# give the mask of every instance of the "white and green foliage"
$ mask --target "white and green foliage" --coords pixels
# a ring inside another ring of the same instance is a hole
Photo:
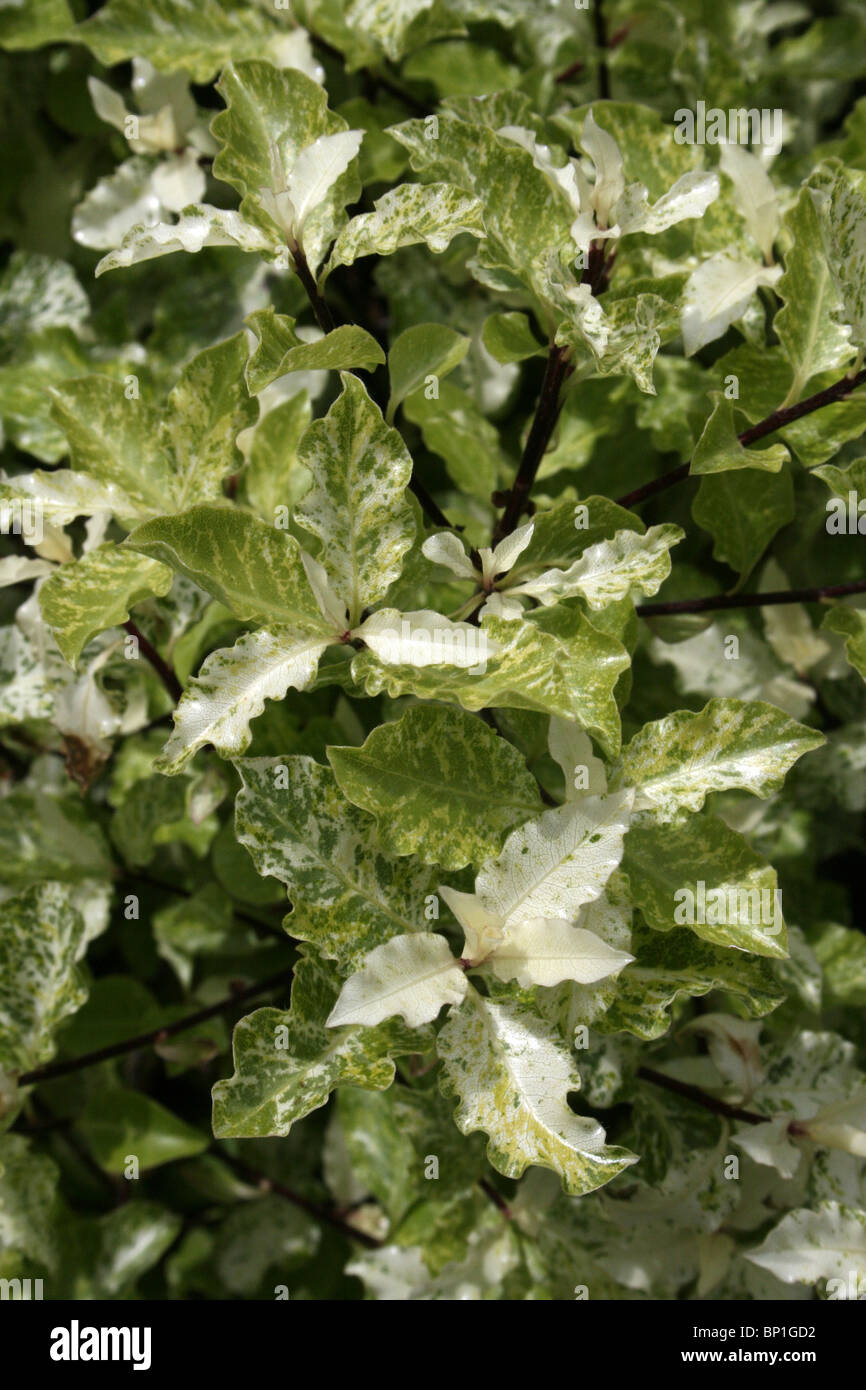
[[[843,1298],[866,1285],[866,950],[855,912],[866,800],[864,360],[866,329],[866,32],[856,6],[817,22],[786,5],[666,6],[655,32],[633,0],[614,5],[619,34],[601,71],[590,14],[524,0],[299,0],[289,9],[252,0],[108,0],[92,13],[43,0],[0,7],[9,187],[0,198],[3,243],[14,247],[0,286],[0,1280],[43,1277],[52,1298],[308,1299],[461,1300],[661,1300]],[[669,115],[707,98],[725,114],[745,99],[787,111],[777,142],[680,143]]]

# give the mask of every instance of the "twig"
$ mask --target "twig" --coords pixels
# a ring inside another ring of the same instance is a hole
[[[348,1238],[354,1240],[368,1248],[379,1248],[382,1243],[375,1237],[354,1227],[335,1212],[295,1192],[284,1184],[251,1169],[238,1160],[216,1149],[219,1156],[241,1179],[257,1187],[264,1192],[273,1192],[320,1221],[332,1227]]]
[[[172,1023],[126,1040],[75,1058],[46,1065],[21,1074],[17,1079],[19,1086],[33,1085],[82,1070],[110,1059],[147,1047],[188,1030],[209,1019],[232,1009],[249,998],[262,994],[289,980],[292,974],[292,966],[286,968],[233,993],[228,997]]]
[[[843,401],[853,391],[866,381],[866,368],[851,376],[845,376],[825,389],[789,407],[778,409],[753,426],[739,434],[738,441],[745,447],[803,417],[827,405]],[[691,466],[688,462],[617,499],[618,506],[631,507],[664,490],[689,476]]]
[[[462,530],[462,527],[452,528],[450,522],[416,474],[414,468],[408,485],[416,497],[426,515],[435,525],[449,529]]]
[[[602,100],[609,100],[611,95],[610,76],[607,61],[608,42],[606,25],[603,7],[603,0],[592,0],[592,7],[597,55],[597,62],[599,97]]]
[[[506,1200],[488,1180],[482,1178],[477,1181],[479,1187],[497,1208],[506,1220],[512,1220],[512,1211]]]
[[[306,293],[318,324],[324,334],[334,331],[336,325],[330,309],[319,291],[317,283],[311,271],[303,250],[296,242],[292,241],[289,247],[296,271]]]
[[[360,68],[361,74],[375,87],[387,92],[405,104],[418,115],[424,116],[428,114],[427,107],[416,97],[388,76],[368,67]],[[345,68],[345,56],[334,46],[309,29],[308,31],[311,43],[324,56],[330,57]]]
[[[551,344],[537,408],[526,442],[518,471],[511,489],[505,509],[494,530],[493,537],[494,545],[513,532],[526,508],[537,472],[559,417],[560,407],[559,397],[562,384],[573,369],[570,364],[567,348]]]
[[[691,1100],[711,1111],[722,1116],[754,1125],[769,1122],[772,1117],[732,1106],[702,1091],[697,1087],[668,1076],[652,1068],[643,1066],[638,1069],[637,1075],[646,1081]]]
[[[636,613],[643,618],[661,615],[684,613],[695,613],[717,610],[771,606],[798,603],[817,602],[866,591],[866,580],[839,585],[746,594],[716,595],[700,598],[641,604],[636,606]]]
[[[165,661],[131,619],[122,624],[123,628],[136,639],[140,650],[159,676],[172,699],[177,703],[183,694],[183,688],[174,671]]]

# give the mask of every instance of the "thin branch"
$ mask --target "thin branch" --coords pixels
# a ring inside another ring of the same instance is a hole
[[[671,1077],[652,1068],[643,1066],[638,1069],[637,1076],[662,1088],[691,1100],[709,1110],[726,1118],[740,1121],[754,1125],[769,1122],[772,1117],[732,1106],[704,1092],[697,1087]]]
[[[453,527],[432,496],[418,477],[413,469],[409,484],[410,489],[416,497],[427,517],[437,526],[460,531],[463,527]]]
[[[568,348],[551,345],[536,411],[526,442],[518,471],[511,489],[505,509],[494,530],[493,537],[494,545],[513,532],[527,506],[537,472],[550,441],[560,413],[560,391],[563,383],[573,369],[569,363]]]
[[[610,76],[607,60],[608,42],[606,25],[603,7],[603,0],[592,0],[592,8],[597,56],[598,91],[600,100],[609,100],[611,95]]]
[[[140,650],[159,676],[168,692],[176,704],[183,694],[183,688],[173,669],[169,666],[131,619],[122,624],[123,628],[136,639]]]
[[[828,405],[843,401],[858,387],[866,382],[866,368],[853,375],[846,375],[832,385],[789,407],[777,409],[761,421],[738,435],[739,443],[745,447]],[[687,463],[661,476],[617,499],[618,505],[629,508],[670,487],[689,476],[691,464]]]
[[[19,1086],[33,1085],[82,1070],[105,1061],[152,1045],[188,1030],[209,1019],[231,1010],[248,999],[267,992],[288,981],[292,975],[292,966],[286,968],[233,993],[228,997],[172,1023],[126,1040],[75,1058],[46,1065],[21,1074],[17,1079]]]
[[[336,324],[330,309],[319,291],[316,280],[311,271],[302,248],[295,242],[291,242],[289,247],[296,272],[306,293],[319,327],[326,334],[334,330]]]
[[[866,592],[866,580],[839,585],[746,594],[714,595],[700,598],[641,604],[636,606],[636,614],[645,618],[662,615],[705,612],[717,610],[758,607],[813,602],[842,597],[852,594]]]
[[[477,1181],[479,1187],[500,1212],[506,1220],[512,1220],[512,1212],[510,1206],[502,1195],[488,1180],[482,1178]]]
[[[335,1212],[297,1193],[284,1184],[265,1175],[254,1171],[238,1160],[216,1149],[220,1158],[239,1178],[267,1193],[271,1192],[283,1198],[321,1222],[332,1227],[348,1238],[357,1242],[368,1248],[378,1248],[383,1244],[377,1238],[355,1228]]]

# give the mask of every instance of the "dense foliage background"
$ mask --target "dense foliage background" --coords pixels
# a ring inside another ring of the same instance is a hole
[[[748,1299],[861,1297],[866,1285],[866,943],[856,920],[866,797],[866,618],[861,505],[866,512],[866,12],[860,3],[559,0],[152,0],[0,0],[0,419],[2,423],[0,705],[0,1279],[42,1279],[45,1298]],[[764,112],[771,138],[730,126]]]

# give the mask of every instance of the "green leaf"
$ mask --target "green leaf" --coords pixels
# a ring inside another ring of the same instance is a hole
[[[210,742],[224,758],[245,752],[250,740],[250,721],[262,713],[266,700],[282,700],[290,687],[304,691],[312,682],[329,639],[286,628],[274,628],[245,633],[232,648],[213,652],[190,682],[175,711],[173,731],[154,768],[170,776],[181,771],[200,748]]]
[[[240,1021],[234,1031],[234,1076],[216,1084],[213,1090],[213,1130],[217,1138],[287,1136],[294,1122],[326,1103],[332,1090],[344,1084],[370,1090],[385,1090],[394,1080],[395,1068],[390,1055],[420,1050],[419,1033],[394,1020],[373,1027],[343,1030],[336,1036],[324,1023],[336,1000],[339,983],[332,972],[314,957],[304,957],[296,967],[290,1010],[260,1009]]]
[[[405,418],[420,427],[426,447],[444,459],[451,477],[458,488],[487,503],[507,466],[496,428],[484,416],[470,394],[447,380],[438,383],[437,394],[428,397],[426,392],[417,391],[403,402]]]
[[[290,512],[309,487],[311,479],[308,470],[298,462],[298,446],[311,418],[310,398],[306,391],[301,390],[266,414],[259,422],[253,434],[248,465],[243,475],[242,484],[244,495],[259,516],[270,524],[275,524],[281,514],[278,508],[288,508]]]
[[[714,406],[696,446],[689,472],[698,475],[707,475],[742,469],[760,469],[777,474],[790,455],[787,448],[779,443],[758,449],[746,448],[739,442],[734,421],[734,404],[721,393],[713,393]]]
[[[196,355],[186,366],[168,398],[163,431],[166,444],[174,455],[176,475],[172,505],[177,510],[221,498],[223,480],[241,466],[243,459],[236,443],[238,434],[255,423],[258,415],[257,403],[247,394],[242,375],[248,352],[246,333],[240,333]]]
[[[521,1004],[494,1003],[471,988],[465,1002],[451,1012],[436,1042],[444,1067],[442,1087],[447,1096],[460,1100],[454,1119],[464,1135],[480,1129],[490,1136],[486,1154],[495,1168],[506,1176],[519,1179],[530,1163],[554,1170],[570,1195],[580,1195],[602,1186],[637,1159],[625,1149],[606,1145],[604,1130],[597,1122],[572,1112],[565,1101],[568,1093],[580,1089],[580,1078],[565,1047],[534,1012]]]
[[[420,667],[382,662],[370,650],[359,652],[352,661],[352,676],[371,696],[386,691],[391,697],[411,693],[421,698],[452,701],[473,712],[491,706],[539,711],[579,722],[613,755],[618,753],[621,734],[619,716],[613,692],[619,676],[629,665],[629,656],[620,642],[595,628],[583,614],[562,604],[533,613],[532,619],[509,621],[493,618],[485,620],[479,637],[487,634],[495,645],[493,654],[484,659],[485,648],[479,644],[479,672],[444,665]]]
[[[313,486],[295,509],[296,522],[320,541],[319,557],[338,596],[349,609],[351,627],[357,623],[364,608],[382,599],[402,570],[403,558],[415,539],[415,520],[405,494],[412,473],[412,461],[399,433],[387,425],[358,378],[343,374],[343,390],[324,418],[313,422],[300,444],[299,459],[313,475]]]
[[[699,811],[709,793],[738,787],[764,798],[781,789],[786,773],[798,758],[824,743],[824,735],[792,720],[773,704],[727,699],[711,700],[701,712],[679,711],[647,725],[626,746],[612,775],[611,786],[634,786],[636,791],[635,811],[646,811],[662,823],[679,818],[682,812]]]
[[[527,315],[516,312],[507,312],[489,315],[485,320],[482,331],[482,340],[485,347],[497,362],[504,364],[525,360],[532,357],[544,355],[544,349],[533,334]]]
[[[339,790],[333,773],[304,756],[283,758],[240,759],[236,763],[243,785],[236,804],[236,832],[239,842],[248,849],[259,872],[279,879],[286,887],[294,908],[289,924],[292,935],[315,944],[317,951],[346,969],[356,969],[367,951],[395,936],[425,929],[425,902],[436,886],[432,870],[414,862],[395,859],[379,848],[374,818],[350,803]]]
[[[5,884],[16,889],[47,879],[73,883],[110,876],[112,864],[108,844],[90,807],[84,805],[77,793],[72,797],[62,794],[62,788],[23,786],[19,784],[0,800],[0,854]]]
[[[160,561],[197,583],[243,620],[255,619],[298,627],[308,633],[327,634],[327,629],[307,579],[297,541],[293,537],[236,508],[228,506],[193,506],[179,515],[156,518],[134,529],[123,545]]]
[[[118,488],[132,500],[140,513],[147,515],[161,512],[174,490],[174,477],[171,459],[162,437],[159,414],[141,398],[128,396],[122,383],[103,376],[93,375],[73,380],[53,390],[52,416],[65,432],[69,445],[71,467],[100,483]]]
[[[90,48],[104,66],[112,66],[131,58],[146,59],[163,71],[184,70],[198,83],[208,83],[223,66],[233,60],[256,56],[276,58],[280,31],[268,22],[263,12],[246,5],[238,7],[222,0],[156,0],[146,13],[132,0],[110,0],[97,13],[75,29],[75,37]]]
[[[735,997],[751,1016],[762,1017],[783,1002],[785,994],[775,977],[771,964],[762,958],[753,958],[742,952],[711,945],[689,934],[679,932],[661,933],[643,928],[631,938],[635,961],[626,967],[617,978],[615,995],[606,1013],[596,1026],[605,1032],[628,1031],[643,1040],[652,1040],[667,1033],[671,1025],[670,1009],[680,997],[701,997],[714,990],[720,990]]]
[[[696,522],[714,538],[713,557],[744,577],[749,574],[779,530],[794,519],[794,485],[788,469],[775,476],[748,470],[702,477],[699,489],[692,506],[692,514]]]
[[[209,1147],[209,1138],[140,1091],[112,1088],[93,1095],[83,1109],[77,1123],[95,1159],[106,1171],[123,1176],[128,1170],[130,1156],[136,1158],[141,1169],[149,1169],[203,1152]]]
[[[409,396],[421,388],[429,377],[434,377],[437,391],[439,380],[455,368],[464,359],[470,344],[470,339],[443,324],[417,324],[406,330],[395,339],[388,353],[388,367],[390,379],[390,396],[386,417],[391,423],[399,405]]]
[[[543,809],[537,786],[516,749],[479,720],[461,710],[430,706],[411,706],[399,720],[374,729],[361,748],[329,747],[328,756],[341,789],[352,802],[376,816],[380,841],[385,849],[394,854],[417,854],[422,862],[456,870],[497,853],[507,832]]]
[[[246,367],[247,383],[252,394],[257,394],[277,378],[293,371],[310,370],[346,370],[356,368],[371,370],[385,361],[384,353],[373,337],[359,326],[344,324],[311,343],[301,339],[294,331],[294,319],[276,314],[271,307],[252,313],[246,321],[259,340]]]
[[[121,625],[128,619],[131,609],[143,599],[168,593],[173,579],[171,570],[161,563],[108,543],[86,553],[78,560],[55,569],[40,590],[39,600],[42,613],[67,661],[73,666],[90,640],[105,629]]]
[[[0,46],[13,51],[17,50],[37,48],[69,38],[74,25],[74,16],[66,0],[29,0],[29,4],[5,6],[0,17]]]
[[[443,252],[455,236],[465,232],[476,237],[483,235],[482,205],[479,200],[446,183],[402,184],[390,190],[374,203],[374,211],[354,216],[338,235],[322,278],[341,265],[350,265],[360,258],[370,255],[389,255],[401,248],[423,242],[434,252]]]
[[[74,904],[74,890],[70,885],[48,881],[25,890],[4,902],[4,928],[0,944],[0,1065],[14,1073],[28,1070],[48,1060],[55,1053],[54,1033],[63,1020],[80,1008],[88,995],[78,964],[86,948],[88,938],[86,920]]]
[[[823,249],[819,216],[808,188],[804,188],[784,219],[784,226],[793,242],[785,257],[785,273],[776,286],[776,292],[785,304],[774,319],[774,328],[786,357],[793,370],[793,379],[787,398],[788,405],[798,400],[806,384],[818,373],[839,369],[852,355],[849,330],[837,322],[840,301]]]
[[[633,898],[651,928],[665,933],[684,926],[711,944],[778,958],[787,956],[786,934],[776,898],[776,874],[769,864],[749,847],[745,839],[716,818],[700,814],[681,824],[634,825],[627,837],[623,868],[631,880]]]
[[[863,611],[843,605],[833,606],[825,616],[821,625],[822,630],[833,632],[844,640],[847,659],[860,676],[866,679],[866,615]]]

